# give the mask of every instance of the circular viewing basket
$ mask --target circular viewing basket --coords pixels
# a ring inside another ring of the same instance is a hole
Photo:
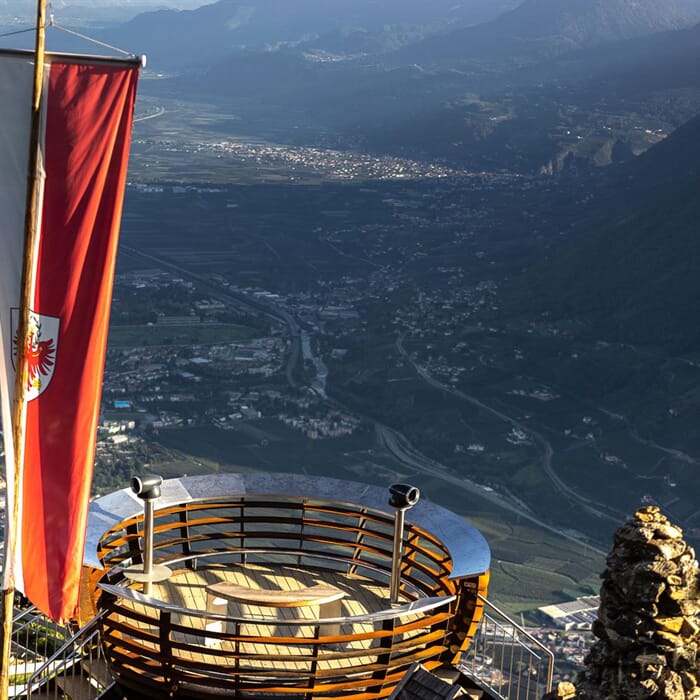
[[[251,486],[261,487],[248,475],[244,488],[229,496],[209,477],[209,495],[203,493],[197,480],[178,480],[179,501],[167,497],[155,512],[153,562],[173,572],[164,582],[154,582],[149,595],[144,595],[138,582],[126,578],[125,570],[141,562],[141,515],[137,505],[112,510],[115,522],[99,535],[97,553],[104,569],[90,569],[95,608],[102,612],[102,640],[113,677],[134,695],[143,693],[153,697],[207,698],[230,694],[238,697],[379,698],[388,696],[412,663],[419,661],[429,669],[453,661],[466,646],[481,613],[477,592],[485,593],[487,569],[455,578],[455,568],[463,568],[443,541],[412,519],[406,526],[399,582],[399,601],[389,601],[394,515],[373,506],[366,487],[358,503],[322,498],[311,489],[303,496],[251,493]],[[329,586],[343,593],[317,606],[302,595],[316,586]],[[238,591],[234,600],[216,594],[230,585]],[[333,493],[347,493],[337,480],[327,480]],[[283,598],[293,603],[283,608],[278,601]],[[462,520],[471,537],[477,532]],[[184,487],[193,498],[179,492]]]

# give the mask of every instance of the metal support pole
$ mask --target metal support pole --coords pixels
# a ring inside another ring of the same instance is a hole
[[[146,578],[143,585],[143,592],[146,596],[151,594],[151,590],[153,566],[153,540],[154,518],[154,501],[151,499],[144,499],[144,526],[143,535],[144,541],[143,548],[143,573]]]
[[[131,489],[144,503],[144,508],[142,558],[142,565],[135,564],[127,568],[124,573],[127,579],[143,583],[143,594],[151,596],[153,582],[159,582],[165,580],[171,576],[172,572],[167,566],[159,565],[153,566],[155,500],[161,496],[162,477],[155,475],[132,476]]]
[[[25,354],[23,350],[28,327],[30,290],[32,282],[32,264],[37,243],[37,208],[39,185],[36,175],[39,153],[40,116],[45,48],[46,0],[38,0],[34,59],[35,63],[31,110],[31,124],[30,151],[28,155],[28,186],[25,211],[25,229],[20,297],[20,312],[16,338],[18,342],[17,349],[12,414],[12,425],[3,426],[6,431],[12,431],[14,447],[14,470],[12,490],[12,502],[7,502],[7,521],[5,525],[5,543],[0,610],[0,697],[7,697],[9,692],[11,643],[13,624],[15,586],[13,561],[17,545],[19,526],[19,503],[21,498],[23,461],[23,445],[22,424],[26,410],[25,389],[27,367]],[[8,485],[8,495],[12,488]]]
[[[412,507],[418,502],[420,495],[419,489],[408,484],[399,483],[389,486],[389,505],[395,509],[394,530],[390,588],[390,601],[392,605],[398,604],[400,587],[402,558],[403,554],[403,536],[406,510]]]
[[[393,546],[390,591],[390,601],[392,605],[399,603],[399,596],[401,573],[401,568],[403,549],[403,535],[405,519],[405,508],[396,509],[394,524]]]

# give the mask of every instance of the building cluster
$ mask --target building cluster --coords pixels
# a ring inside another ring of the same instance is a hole
[[[273,417],[312,439],[326,439],[350,435],[357,430],[361,420],[351,414],[324,406],[319,399],[325,392],[326,367],[317,355],[307,331],[302,334],[302,361],[317,374],[309,391],[296,391],[280,388],[274,378],[284,373],[292,342],[280,325],[270,324],[246,329],[224,322],[241,309],[211,294],[201,294],[197,285],[171,272],[145,269],[118,275],[115,286],[115,324],[112,328],[103,386],[103,409],[105,416],[98,435],[98,459],[106,466],[129,459],[142,448],[142,431],[205,425],[231,431],[243,422]],[[257,303],[270,304],[302,321],[316,333],[329,325],[351,327],[358,323],[359,315],[352,298],[330,295],[284,295],[254,287],[233,285],[224,278],[213,274],[210,281],[223,291]],[[125,323],[147,305],[150,321],[133,324]],[[334,355],[343,355],[342,347]]]
[[[283,413],[279,416],[284,423],[302,432],[311,439],[344,437],[353,434],[360,424],[360,419],[340,411],[330,411],[321,417],[312,417],[304,415],[298,416],[289,416]]]
[[[258,167],[282,168],[290,173],[311,174],[339,180],[383,180],[454,177],[463,174],[441,164],[420,162],[408,159],[388,156],[379,157],[360,152],[346,150],[342,151],[317,147],[279,145],[262,142],[254,142],[224,140],[216,142],[200,144],[198,149]]]
[[[559,603],[538,608],[539,613],[547,619],[550,626],[566,631],[573,630],[590,630],[597,616],[600,600],[599,596],[584,596],[571,601]]]

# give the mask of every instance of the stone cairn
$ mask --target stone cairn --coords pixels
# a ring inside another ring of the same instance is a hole
[[[597,638],[586,658],[584,669],[578,676],[575,685],[565,683],[544,698],[574,698],[584,700],[700,700],[700,627],[698,616],[700,609],[700,580],[694,551],[683,539],[681,529],[669,522],[655,505],[637,510],[634,517],[617,529],[602,577],[600,608],[592,630]]]

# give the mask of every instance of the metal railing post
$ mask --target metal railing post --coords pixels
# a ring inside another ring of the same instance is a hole
[[[143,595],[151,595],[152,582],[166,580],[172,573],[168,567],[162,566],[153,567],[154,508],[154,502],[161,494],[162,477],[155,475],[145,475],[141,477],[135,476],[131,478],[131,489],[144,503],[143,544],[143,565],[133,565],[124,571],[126,578],[143,583]]]
[[[420,495],[419,488],[406,484],[394,484],[389,487],[389,505],[395,509],[390,590],[390,601],[392,605],[398,604],[399,600],[403,543],[403,536],[405,520],[405,511],[413,506],[418,502]]]
[[[143,589],[144,595],[150,595],[151,591],[153,567],[153,541],[154,519],[154,504],[152,499],[146,499],[144,502],[144,544],[143,567],[143,573],[146,578],[144,582]]]

